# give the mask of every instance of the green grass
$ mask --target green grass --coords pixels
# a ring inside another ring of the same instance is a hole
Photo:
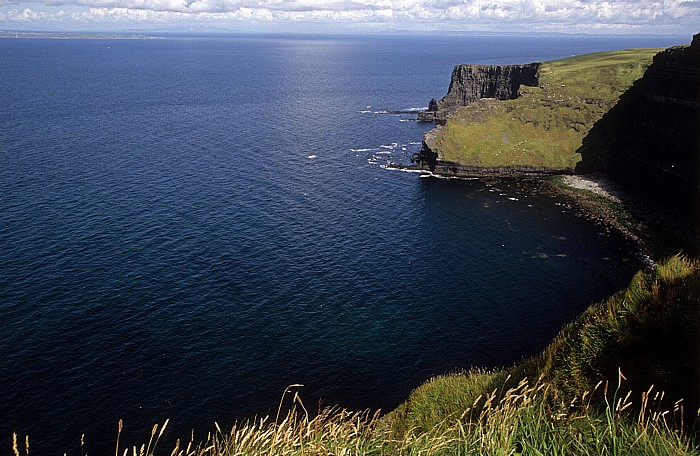
[[[583,139],[596,121],[615,105],[620,97],[644,72],[659,49],[633,49],[602,53],[596,53],[543,63],[539,71],[539,87],[521,87],[521,97],[515,100],[500,101],[485,99],[456,110],[436,138],[433,148],[440,159],[469,166],[526,166],[573,169],[581,157],[577,150],[581,147]]]
[[[626,288],[600,304],[591,307],[563,329],[542,353],[509,369],[487,372],[475,370],[436,377],[417,388],[400,407],[386,415],[349,412],[332,408],[310,417],[294,385],[283,392],[276,418],[252,419],[223,429],[218,425],[205,441],[177,442],[174,448],[156,448],[167,425],[153,427],[150,441],[139,446],[118,441],[115,456],[165,454],[194,456],[273,455],[487,455],[700,455],[700,449],[690,435],[682,432],[683,424],[698,418],[698,407],[677,399],[697,388],[697,374],[700,370],[700,262],[676,255],[652,270],[638,273]],[[14,439],[14,455],[28,454],[29,441]]]

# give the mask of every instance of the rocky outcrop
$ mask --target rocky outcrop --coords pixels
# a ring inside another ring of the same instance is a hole
[[[500,100],[514,99],[518,97],[521,85],[532,86],[538,86],[537,74],[541,63],[532,63],[523,65],[476,65],[468,64],[455,66],[452,75],[447,95],[439,102],[440,109],[448,109],[466,105],[482,98],[494,98]]]
[[[581,172],[602,171],[615,180],[635,190],[673,202],[694,204],[700,199],[700,34],[694,36],[691,46],[674,47],[658,53],[642,78],[636,82],[620,99],[617,105],[607,113],[594,126],[584,140],[581,149],[582,161],[576,170]]]
[[[429,103],[427,111],[423,111],[418,113],[417,122],[437,122],[438,118],[439,105],[435,98],[432,98]]]
[[[429,103],[428,107],[428,111],[434,112],[438,111],[439,108],[438,103],[435,99],[436,98],[432,98]]]

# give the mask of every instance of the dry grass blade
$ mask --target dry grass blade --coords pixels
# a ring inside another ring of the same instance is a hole
[[[17,444],[17,434],[15,433],[13,433],[13,451],[15,456],[20,456]]]

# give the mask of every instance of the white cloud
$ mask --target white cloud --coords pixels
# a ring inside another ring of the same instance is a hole
[[[667,31],[677,30],[681,34],[700,26],[700,0],[27,0],[0,0],[0,22],[28,21],[125,22],[228,22],[233,21],[264,22],[287,21],[377,23],[410,29],[418,24],[427,27],[459,29],[479,28],[501,30],[601,31],[599,30],[650,32],[655,27],[662,27]]]

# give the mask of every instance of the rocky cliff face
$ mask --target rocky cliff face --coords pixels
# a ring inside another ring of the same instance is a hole
[[[584,140],[581,148],[582,160],[577,171],[603,171],[614,179],[636,190],[672,201],[685,204],[700,202],[700,34],[694,36],[691,46],[670,48],[657,54],[642,78],[635,83],[620,99],[619,103],[597,122]]]
[[[500,100],[513,99],[519,97],[519,89],[521,85],[534,86],[538,85],[537,73],[540,66],[539,62],[523,65],[459,65],[454,68],[448,92],[446,96],[440,101],[440,109],[447,109],[460,106],[464,106],[481,98],[495,98]]]

